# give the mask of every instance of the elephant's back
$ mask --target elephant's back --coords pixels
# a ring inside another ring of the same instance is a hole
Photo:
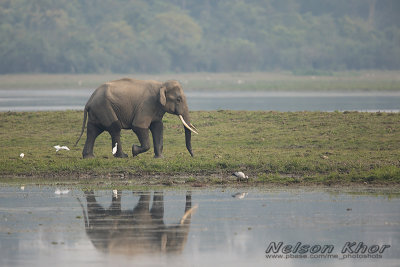
[[[107,85],[111,88],[115,88],[119,90],[123,90],[124,88],[128,88],[131,90],[141,90],[148,89],[152,87],[160,87],[162,83],[157,81],[151,80],[141,80],[129,78],[122,78],[122,79],[111,81],[107,83],[104,84]]]
[[[122,78],[122,79],[110,81],[105,83],[101,85],[93,92],[92,97],[95,95],[105,95],[106,93],[111,94],[121,94],[126,96],[136,92],[139,93],[160,87],[162,84],[161,82],[150,80],[140,80],[129,78]]]
[[[122,79],[108,82],[99,88],[100,93],[104,95],[105,98],[115,103],[124,103],[124,105],[132,105],[138,104],[152,92],[157,87],[161,86],[161,83],[155,81],[151,81],[139,80],[128,78],[124,78]]]
[[[112,117],[107,120],[106,126],[117,120],[121,123],[122,128],[126,129],[130,128],[136,113],[140,111],[144,102],[148,103],[149,100],[155,98],[150,96],[154,95],[155,89],[162,84],[158,82],[136,80],[134,79],[125,78],[119,80],[111,81],[103,84],[96,89],[89,100],[86,105],[86,110],[88,110],[89,114],[96,114],[97,117],[109,117],[111,113]]]

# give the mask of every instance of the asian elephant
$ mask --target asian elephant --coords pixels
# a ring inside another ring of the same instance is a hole
[[[182,87],[178,81],[171,80],[163,83],[156,81],[147,81],[126,78],[105,83],[96,89],[86,104],[84,110],[84,118],[81,133],[75,145],[78,143],[83,134],[88,116],[87,129],[87,137],[82,154],[84,158],[94,157],[93,150],[95,139],[104,131],[108,131],[111,136],[112,142],[112,147],[117,150],[113,152],[114,156],[123,158],[128,156],[123,152],[120,137],[121,129],[132,129],[139,139],[140,145],[132,145],[132,153],[134,157],[150,149],[149,130],[151,131],[153,140],[155,158],[162,158],[163,144],[163,127],[162,118],[166,112],[173,114],[178,115],[184,125],[186,145],[188,151],[193,156],[191,144],[191,132],[197,133],[196,129],[190,122],[189,112],[185,96]]]
[[[186,200],[184,214],[180,221],[175,224],[169,225],[164,225],[164,200],[162,192],[154,192],[152,208],[150,210],[151,192],[143,192],[139,193],[140,197],[138,202],[134,208],[130,210],[121,210],[121,191],[117,191],[117,194],[113,194],[112,202],[108,209],[98,203],[93,191],[86,191],[85,194],[87,205],[87,218],[82,203],[80,203],[83,211],[86,232],[93,245],[99,250],[105,253],[131,255],[154,253],[178,253],[182,252],[187,241],[192,215],[197,206],[192,207],[190,191],[186,195]]]

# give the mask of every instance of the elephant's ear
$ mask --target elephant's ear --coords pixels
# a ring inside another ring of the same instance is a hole
[[[166,87],[164,84],[160,89],[160,93],[159,98],[160,96],[160,102],[162,106],[165,106],[166,104]]]

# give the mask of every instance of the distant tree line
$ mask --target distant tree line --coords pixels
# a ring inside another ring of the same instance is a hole
[[[0,73],[42,72],[51,73],[89,73],[114,72],[118,73],[139,72],[144,73],[167,72],[195,72],[200,71],[215,72],[319,69],[324,70],[382,69],[400,69],[400,0],[198,0],[0,0]]]

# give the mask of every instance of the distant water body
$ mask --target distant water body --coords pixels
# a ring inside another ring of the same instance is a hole
[[[343,92],[256,92],[222,91],[188,91],[186,93],[190,110],[235,110],[290,111],[358,111],[373,112],[377,111],[388,112],[400,112],[400,92],[353,92],[349,93]],[[93,91],[93,89],[54,89],[52,90],[0,90],[0,111],[4,112],[9,111],[43,111],[66,110],[82,110],[85,104]]]

